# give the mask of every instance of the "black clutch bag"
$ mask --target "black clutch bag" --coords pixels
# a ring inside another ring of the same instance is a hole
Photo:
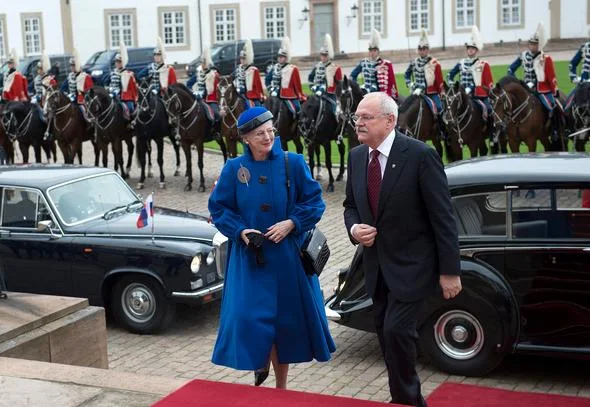
[[[330,250],[325,236],[318,227],[315,227],[307,232],[306,233],[306,237],[299,250],[299,254],[305,271],[308,275],[315,275],[319,276],[323,270],[330,256]],[[290,195],[290,182],[288,162],[288,153],[285,151],[285,158],[286,180],[288,198]]]

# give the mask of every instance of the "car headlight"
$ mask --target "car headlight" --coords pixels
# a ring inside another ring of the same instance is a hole
[[[91,72],[91,76],[102,76],[103,72],[103,70],[94,70]]]
[[[191,262],[190,267],[191,271],[195,274],[199,271],[201,264],[201,256],[200,254],[196,254],[198,255],[194,256]]]

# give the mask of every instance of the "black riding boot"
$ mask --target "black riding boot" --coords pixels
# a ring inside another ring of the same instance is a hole
[[[441,113],[437,117],[439,129],[439,135],[442,141],[446,143],[448,139],[448,136],[446,132],[446,127]]]

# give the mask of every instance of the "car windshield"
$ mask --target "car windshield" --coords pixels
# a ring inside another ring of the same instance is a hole
[[[86,65],[90,66],[95,64],[98,58],[101,54],[105,53],[104,51],[100,51],[95,53],[87,60]]]
[[[139,202],[137,196],[117,174],[109,173],[94,177],[82,179],[51,188],[48,192],[48,196],[56,208],[59,216],[66,225],[72,225],[102,217],[116,208],[129,209]]]
[[[109,65],[111,63],[112,53],[111,51],[103,51],[97,56],[95,62],[94,60],[94,65],[105,64]]]
[[[30,59],[25,59],[20,61],[17,67],[17,71],[18,71],[22,73],[26,73],[26,71],[30,62]]]
[[[219,53],[223,48],[223,46],[221,45],[215,45],[211,47],[211,59],[214,59]]]

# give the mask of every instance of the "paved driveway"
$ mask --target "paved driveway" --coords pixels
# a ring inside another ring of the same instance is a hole
[[[219,315],[219,302],[197,307],[179,307],[177,317],[170,329],[159,335],[134,335],[109,324],[108,331],[109,368],[116,370],[183,378],[196,378],[239,383],[253,383],[252,372],[241,372],[213,365],[210,359],[217,331],[217,322]],[[384,401],[388,401],[387,376],[376,336],[330,323],[332,334],[337,345],[333,360],[327,363],[306,363],[292,366],[289,377],[289,385],[292,389]],[[428,394],[441,383],[448,380],[512,389],[555,393],[590,397],[590,363],[517,356],[508,358],[495,372],[485,378],[468,378],[448,375],[425,365],[419,365],[419,372],[423,385],[424,393]],[[327,211],[320,225],[329,238],[332,255],[320,282],[328,294],[336,282],[336,270],[347,265],[352,255],[353,249],[346,235],[342,215],[342,202],[344,194],[344,183],[336,183],[334,193],[324,195],[327,205]],[[199,212],[206,211],[208,193],[183,192],[184,178],[168,175],[166,190],[159,190],[156,178],[147,179],[144,195],[155,190],[155,205]],[[215,154],[205,154],[205,178],[209,192],[222,166],[222,157]],[[166,143],[165,170],[166,175],[173,173],[172,147]],[[90,164],[94,156],[88,142],[84,149],[85,163]],[[129,182],[134,187],[138,179],[138,171],[134,166]],[[274,382],[272,375],[266,385]]]

